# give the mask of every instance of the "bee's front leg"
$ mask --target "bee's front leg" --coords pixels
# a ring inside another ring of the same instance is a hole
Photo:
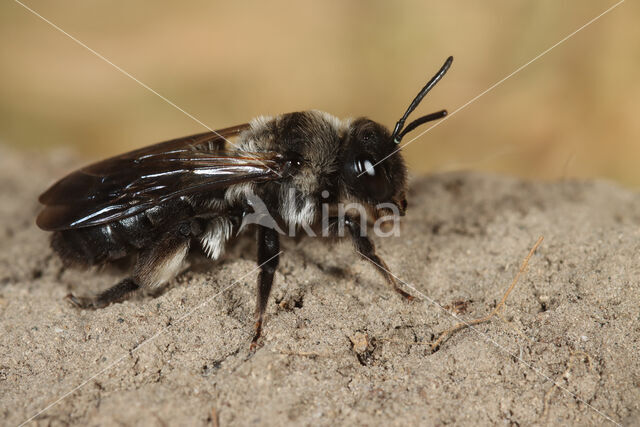
[[[273,229],[258,225],[257,234],[257,261],[260,268],[260,272],[258,278],[258,285],[255,315],[255,333],[250,348],[251,352],[256,349],[262,331],[263,319],[273,282],[274,275],[279,262],[279,236],[277,231]]]
[[[346,226],[354,245],[354,249],[361,255],[374,265],[378,271],[382,274],[386,281],[396,292],[409,301],[413,300],[414,297],[402,289],[398,284],[395,278],[391,273],[385,262],[376,254],[375,245],[371,239],[364,233],[361,224],[357,219],[347,216],[343,218],[337,217],[329,220],[330,232],[340,235],[340,233]]]

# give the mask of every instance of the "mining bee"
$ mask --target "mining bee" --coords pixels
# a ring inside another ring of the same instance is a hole
[[[346,201],[359,203],[375,215],[381,215],[380,203],[395,206],[399,215],[404,215],[406,207],[407,170],[398,145],[406,134],[424,123],[445,117],[446,110],[423,116],[404,126],[408,116],[448,70],[454,58],[449,57],[439,71],[416,96],[392,132],[382,125],[366,118],[341,120],[325,112],[308,111],[256,118],[249,123],[163,142],[110,158],[75,171],[58,181],[39,197],[44,207],[37,219],[37,226],[52,233],[51,246],[65,264],[86,267],[108,264],[124,259],[132,259],[132,275],[94,297],[68,295],[68,300],[80,308],[100,308],[125,299],[135,291],[156,289],[179,274],[190,248],[200,246],[213,261],[221,257],[228,242],[244,230],[243,219],[255,213],[255,199],[262,201],[274,223],[272,227],[259,221],[245,229],[255,229],[257,241],[257,261],[259,268],[253,349],[260,338],[264,314],[278,263],[280,226],[292,229],[320,227],[320,205],[335,206]],[[336,236],[339,230],[346,230],[356,249],[372,263],[396,292],[410,300],[412,296],[400,288],[383,261],[376,253],[374,244],[365,232],[368,222],[359,215],[329,216],[323,228],[323,235]],[[227,144],[232,137],[238,138],[232,147]]]

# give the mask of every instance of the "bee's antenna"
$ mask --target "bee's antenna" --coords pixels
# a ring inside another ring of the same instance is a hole
[[[448,114],[447,110],[443,110],[423,116],[411,122],[405,127],[403,129],[398,136],[396,142],[398,143],[403,139],[404,135],[410,132],[419,126],[425,123],[432,121],[437,120],[444,117]]]
[[[396,124],[391,138],[398,144],[401,142],[402,138],[406,133],[420,125],[429,121],[436,120],[447,115],[446,111],[442,111],[424,116],[410,123],[403,132],[403,129],[405,122],[408,117],[417,107],[425,96],[442,78],[446,73],[452,64],[453,56],[449,56],[441,68],[423,88],[413,100],[400,120]]]

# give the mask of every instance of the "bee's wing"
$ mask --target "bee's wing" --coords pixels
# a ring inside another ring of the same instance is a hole
[[[171,140],[155,144],[132,151],[118,156],[119,158],[123,157],[134,158],[156,153],[165,153],[173,150],[203,148],[211,151],[221,149],[227,139],[239,135],[242,131],[246,130],[251,126],[247,123],[231,127],[222,129],[212,132],[208,132],[192,135]]]
[[[200,192],[226,188],[230,185],[250,181],[276,180],[284,171],[284,162],[279,154],[272,152],[251,153],[245,152],[211,151],[206,148],[196,148],[191,144],[178,144],[175,140],[121,155],[89,166],[72,173],[56,183],[39,198],[46,207],[37,218],[38,227],[48,231],[89,227],[128,217],[174,198]]]

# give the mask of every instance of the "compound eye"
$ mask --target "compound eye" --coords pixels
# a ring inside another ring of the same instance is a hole
[[[362,158],[354,160],[352,168],[356,176],[357,184],[365,193],[370,198],[376,200],[385,200],[391,196],[391,191],[389,183],[383,169],[375,166],[375,162],[366,158]]]
[[[357,175],[368,175],[372,177],[376,176],[376,171],[374,166],[372,162],[368,159],[358,159],[354,161],[354,169]]]

